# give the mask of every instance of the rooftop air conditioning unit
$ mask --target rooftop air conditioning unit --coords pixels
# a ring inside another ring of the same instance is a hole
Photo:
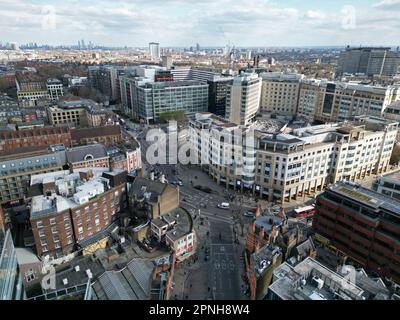
[[[78,265],[76,266],[75,267],[75,271],[78,272],[80,271],[80,266]]]
[[[64,287],[66,285],[68,285],[68,279],[66,278],[62,280],[63,282]]]

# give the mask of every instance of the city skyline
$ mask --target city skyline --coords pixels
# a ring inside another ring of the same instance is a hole
[[[0,24],[3,30],[9,30],[0,41],[22,43],[35,42],[53,45],[67,45],[76,44],[79,39],[87,39],[105,46],[122,47],[146,47],[149,41],[160,42],[160,47],[182,47],[193,46],[197,43],[203,46],[223,46],[227,44],[244,47],[264,46],[268,47],[331,46],[385,45],[396,46],[395,41],[399,26],[400,0],[380,0],[346,1],[342,0],[330,3],[313,0],[303,3],[297,0],[288,0],[279,2],[266,0],[262,1],[227,0],[215,2],[209,0],[191,1],[178,0],[154,1],[150,3],[140,0],[101,1],[95,5],[87,0],[71,0],[56,4],[47,0],[0,0],[0,14],[3,18]]]

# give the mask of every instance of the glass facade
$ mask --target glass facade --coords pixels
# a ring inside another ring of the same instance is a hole
[[[3,245],[1,250],[0,263],[0,300],[20,300],[26,298],[23,285],[22,278],[19,268],[15,249],[10,231],[7,231],[4,238]]]

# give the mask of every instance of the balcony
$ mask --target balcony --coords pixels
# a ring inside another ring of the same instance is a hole
[[[352,233],[351,235],[351,239],[361,243],[369,247],[371,246],[371,241],[355,233]]]

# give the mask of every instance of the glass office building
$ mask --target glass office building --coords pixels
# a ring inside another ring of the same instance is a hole
[[[19,300],[26,299],[25,291],[24,291],[22,275],[19,269],[16,253],[11,234],[9,230],[5,232],[5,237],[0,242],[0,249],[1,253],[0,258],[0,300]],[[1,229],[0,233],[4,233]],[[1,240],[1,234],[0,237]]]

